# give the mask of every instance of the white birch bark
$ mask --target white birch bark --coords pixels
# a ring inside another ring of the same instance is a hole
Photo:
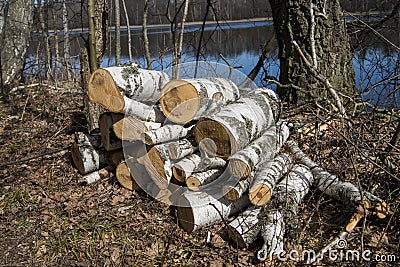
[[[199,154],[192,154],[174,164],[173,163],[172,169],[174,176],[178,181],[183,182],[195,171],[201,162],[201,158]]]
[[[341,182],[338,177],[335,176],[321,168],[301,151],[295,142],[290,141],[286,144],[288,148],[298,161],[310,168],[315,178],[315,184],[319,190],[331,197],[346,203],[355,205],[356,207],[361,204],[364,200],[368,201],[378,217],[383,219],[387,214],[389,209],[386,203],[381,199],[368,192],[363,192],[353,184],[348,182]]]
[[[292,164],[292,160],[290,156],[286,154],[281,154],[270,161],[264,162],[257,167],[257,171],[255,172],[255,176],[250,188],[249,193],[249,197],[252,204],[258,206],[262,206],[266,204],[270,199],[272,195],[273,190],[278,180],[291,169]]]
[[[174,80],[166,84],[163,88],[161,94],[160,103],[164,114],[167,118],[176,123],[183,124],[199,118],[208,110],[215,105],[212,104],[224,105],[229,102],[237,100],[240,96],[238,87],[231,80],[220,78],[202,78],[198,79]]]
[[[270,127],[274,125],[280,114],[280,102],[276,94],[272,90],[260,88],[250,91],[250,92],[232,104],[220,108],[217,113],[203,117],[197,124],[195,128],[195,134],[196,140],[199,144],[204,139],[209,139],[214,141],[217,149],[216,154],[219,157],[226,158],[245,148],[249,143],[258,138]],[[208,155],[207,146],[200,146]]]
[[[228,225],[228,231],[231,238],[240,248],[246,248],[250,246],[257,238],[259,233],[260,233],[261,227],[259,223],[259,215],[261,211],[261,207],[250,206],[247,210],[242,213],[234,220]]]
[[[217,199],[212,196],[202,192],[187,194],[181,199],[181,204],[177,207],[177,214],[178,220],[181,226],[186,232],[191,233],[199,228],[208,226],[227,218],[231,215],[247,207],[249,203],[247,196],[245,196],[238,200],[233,202],[225,199]]]
[[[167,74],[160,71],[141,69],[136,63],[131,66],[125,67],[114,67],[104,68],[103,70],[108,71],[115,83],[121,91],[121,93],[131,99],[139,101],[144,101],[153,103],[157,102],[160,98],[161,90],[166,83],[169,82],[169,78]]]
[[[101,180],[108,176],[108,171],[104,168],[97,171],[95,171],[84,176],[83,179],[89,185]]]
[[[193,191],[198,191],[201,189],[200,187],[208,184],[214,181],[218,178],[220,177],[224,170],[220,169],[212,169],[203,172],[199,172],[193,173],[186,179],[186,184],[189,189]]]
[[[251,143],[245,148],[232,155],[229,159],[228,169],[232,175],[236,178],[245,178],[254,170],[256,165],[261,161],[268,161],[272,159],[279,151],[282,146],[289,136],[289,129],[286,122],[279,122],[276,126],[272,126],[265,131],[262,135]]]
[[[290,171],[286,179],[282,180],[276,187],[274,193],[274,197],[263,209],[266,219],[262,226],[261,231],[264,241],[263,248],[258,253],[258,260],[264,260],[283,251],[283,236],[285,232],[291,231],[295,231],[298,226],[297,215],[298,207],[302,200],[309,191],[314,178],[309,169],[303,165],[295,165]]]
[[[271,260],[273,256],[278,254],[284,251],[284,245],[283,247],[285,228],[285,224],[283,214],[278,210],[273,210],[268,212],[265,223],[261,226],[261,231],[264,242],[262,249],[258,251],[257,255],[257,259],[261,261],[265,261],[269,257]]]
[[[241,180],[235,185],[234,186],[228,185],[223,186],[222,190],[225,198],[229,199],[230,200],[236,200],[243,196],[249,189],[250,185],[252,182],[254,177],[254,173],[251,173],[246,179],[242,180]]]
[[[153,106],[150,106],[140,102],[131,99],[124,96],[123,99],[123,108],[116,112],[121,112],[127,115],[130,115],[135,116],[140,119],[145,121],[158,122],[162,123],[165,119],[165,118],[160,110]]]
[[[222,168],[226,166],[227,162],[224,159],[215,157],[205,157],[203,158],[202,158],[200,163],[197,167],[196,171],[202,171],[210,169],[218,168]]]
[[[168,148],[168,153],[170,157],[171,160],[177,160],[185,157],[192,154],[198,150],[198,147],[193,145],[194,141],[187,139],[181,139],[181,140],[170,142],[165,144]]]
[[[177,140],[186,137],[189,133],[194,127],[194,125],[189,127],[185,127],[181,125],[175,124],[168,124],[160,128],[148,131],[143,134],[144,136],[144,142],[148,145],[153,145],[168,142]]]
[[[84,175],[98,170],[103,167],[107,165],[107,159],[106,161],[105,151],[98,148],[96,149],[92,143],[96,144],[99,141],[93,141],[94,138],[84,134],[78,133],[76,138],[76,142],[72,144],[71,149],[71,153],[74,164],[80,173]]]

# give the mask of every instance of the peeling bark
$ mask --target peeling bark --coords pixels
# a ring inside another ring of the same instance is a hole
[[[83,179],[89,185],[101,180],[107,177],[109,173],[107,169],[105,168],[102,169],[97,171],[95,171],[84,176]]]
[[[195,146],[195,144],[194,140],[186,139],[180,139],[182,140],[175,141],[168,143],[167,144],[168,148],[168,152],[171,160],[177,160],[185,157],[192,154],[198,150],[197,146]]]

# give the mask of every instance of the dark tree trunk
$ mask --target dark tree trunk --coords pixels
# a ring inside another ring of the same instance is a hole
[[[88,1],[89,21],[89,31],[88,54],[88,59],[83,55],[80,60],[87,60],[90,67],[90,71],[84,66],[87,66],[87,62],[81,62],[82,82],[83,88],[87,88],[89,74],[96,70],[100,65],[102,61],[102,58],[106,50],[108,26],[108,1],[106,0],[98,1],[90,0]],[[92,132],[98,129],[98,121],[101,115],[105,110],[95,103],[90,103],[86,97],[85,102],[85,108],[87,116],[88,126],[88,131]],[[88,75],[85,75],[88,71]]]
[[[303,88],[313,95],[320,97],[326,97],[328,94],[324,86],[307,72],[307,68],[293,44],[293,40],[297,42],[310,63],[312,63],[318,70],[318,72],[327,78],[335,89],[341,92],[353,95],[355,91],[355,77],[348,37],[346,33],[344,20],[341,8],[338,0],[331,1],[305,0],[296,1],[292,0],[281,1],[275,0],[270,0],[276,34],[279,46],[280,70],[280,82],[284,85],[288,85],[292,84]],[[304,97],[302,93],[297,91],[292,87],[284,87],[278,88],[278,93],[283,99],[292,103],[296,103],[299,98]],[[312,4],[315,8],[310,8]]]
[[[2,66],[2,76],[4,80],[4,84],[7,85],[19,80],[21,76],[24,64],[26,52],[29,45],[31,28],[33,16],[34,2],[33,0],[16,0],[12,1],[7,1],[6,6],[7,4],[4,20],[3,28],[1,33],[0,46]]]

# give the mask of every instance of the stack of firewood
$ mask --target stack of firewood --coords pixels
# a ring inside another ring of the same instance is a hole
[[[286,142],[289,136],[289,124],[281,120],[281,104],[276,94],[269,89],[259,88],[251,91],[241,88],[228,79],[210,78],[171,80],[163,72],[140,69],[137,65],[126,67],[114,67],[96,70],[89,79],[88,98],[108,110],[99,120],[100,134],[76,133],[76,141],[72,147],[72,157],[76,167],[89,183],[99,180],[110,170],[115,169],[118,181],[126,188],[133,190],[143,189],[154,197],[176,206],[179,223],[189,233],[201,227],[207,226],[241,212],[229,225],[229,234],[239,247],[248,247],[261,233],[265,243],[257,258],[264,259],[283,250],[283,235],[295,225],[298,206],[313,185],[330,196],[355,206],[355,215],[345,230],[351,231],[362,217],[370,211],[382,219],[387,213],[387,206],[384,201],[369,193],[361,191],[353,184],[340,182],[338,178],[325,171],[304,155],[293,142]],[[291,155],[279,152],[284,145]]]

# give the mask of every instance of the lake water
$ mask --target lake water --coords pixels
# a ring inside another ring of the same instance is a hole
[[[273,26],[271,21],[260,21],[256,22],[238,22],[226,24],[222,23],[218,26],[214,24],[208,25],[205,29],[204,36],[201,48],[200,60],[213,61],[225,64],[220,55],[222,55],[230,62],[231,66],[240,67],[236,69],[246,75],[250,72],[257,62],[263,46],[274,34]],[[357,85],[362,99],[381,107],[398,109],[400,104],[400,91],[399,87],[400,79],[389,79],[399,74],[399,52],[386,48],[388,47],[382,39],[371,38],[367,48],[357,52],[353,60],[356,73]],[[163,70],[168,69],[172,63],[171,39],[170,26],[149,27],[149,38],[150,50],[154,69]],[[192,25],[185,28],[182,63],[196,61],[196,53],[199,42],[201,25]],[[256,86],[264,86],[273,87],[273,85],[266,85],[263,79],[266,75],[279,77],[279,69],[278,50],[276,46],[270,52],[264,66],[255,80]],[[142,41],[142,34],[140,28],[131,29],[132,41],[132,54],[134,62],[139,62],[142,66],[146,66]],[[129,63],[128,42],[127,31],[123,31],[121,37],[122,63]],[[104,57],[100,67],[115,66],[115,52],[112,48]],[[72,55],[77,56],[82,45],[78,33],[72,40]],[[392,43],[399,44],[399,36],[387,31],[385,35]],[[78,62],[75,60],[75,67],[78,68]]]

